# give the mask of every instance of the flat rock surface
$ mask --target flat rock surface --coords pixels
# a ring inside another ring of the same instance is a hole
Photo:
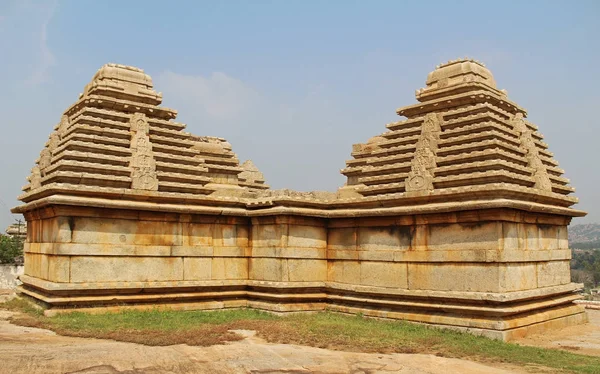
[[[600,356],[600,310],[586,309],[589,322],[582,325],[571,326],[558,330],[547,331],[542,334],[532,335],[517,341],[519,344],[550,348],[567,350],[574,353],[589,355]]]
[[[413,374],[436,373],[489,373],[494,374],[507,373],[527,373],[515,366],[491,366],[466,360],[437,357],[432,355],[412,354],[373,354],[337,351],[303,346],[267,343],[256,337],[252,331],[238,331],[245,339],[237,342],[209,347],[196,347],[181,345],[154,347],[108,340],[66,337],[57,335],[50,331],[13,325],[7,320],[13,313],[0,310],[0,373],[50,374],[55,373],[109,374],[120,373],[128,374],[149,373],[289,373],[370,373],[409,373]]]

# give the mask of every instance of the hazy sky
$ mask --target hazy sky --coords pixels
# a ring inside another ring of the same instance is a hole
[[[540,127],[547,143],[574,186],[581,202],[577,207],[589,212],[589,216],[575,222],[600,222],[600,172],[600,133],[598,124],[600,101],[600,1],[306,1],[56,1],[0,1],[0,105],[2,131],[0,137],[0,231],[14,220],[8,209],[18,204],[16,198],[47,137],[65,109],[73,103],[99,67],[110,61],[140,67],[153,77],[156,89],[163,92],[164,105],[179,110],[178,121],[187,123],[190,133],[225,137],[241,160],[253,159],[273,188],[290,188],[298,190],[334,190],[345,182],[339,171],[350,156],[351,146],[385,131],[385,124],[399,119],[394,113],[398,107],[415,103],[414,91],[423,86],[427,75],[439,63],[466,56],[481,60],[490,68],[500,88],[508,89],[509,98],[529,110],[529,119]]]

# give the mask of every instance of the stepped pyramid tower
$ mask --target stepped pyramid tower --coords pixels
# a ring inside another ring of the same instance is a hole
[[[367,143],[354,145],[351,160],[347,161],[347,167],[341,171],[348,179],[345,190],[353,190],[365,197],[380,196],[419,200],[425,195],[429,201],[449,201],[467,193],[470,200],[491,198],[498,199],[503,198],[530,201],[561,207],[569,207],[578,201],[568,195],[575,190],[568,185],[570,181],[562,177],[564,171],[559,168],[536,126],[526,120],[526,111],[508,98],[506,92],[498,89],[491,73],[482,63],[471,59],[459,59],[440,65],[428,75],[425,88],[415,91],[419,103],[398,109],[396,113],[408,119],[388,124],[387,131],[370,139]]]
[[[498,89],[490,71],[477,61],[464,59],[441,64],[427,78],[426,87],[415,92],[418,103],[397,110],[404,120],[387,125],[387,131],[353,147],[352,157],[342,171],[348,182],[336,192],[271,190],[257,167],[250,160],[241,164],[226,139],[188,134],[175,119],[176,111],[159,106],[162,96],[154,90],[151,78],[138,68],[112,64],[101,67],[76,103],[67,109],[42,150],[14,213],[23,213],[27,221],[27,238],[24,251],[25,269],[19,293],[44,305],[48,314],[72,310],[166,307],[176,309],[213,309],[246,307],[279,312],[328,310],[412,321],[507,340],[535,332],[586,322],[585,310],[574,302],[582,285],[571,283],[567,225],[584,212],[571,208],[578,201],[535,125],[526,120],[526,111],[508,99],[506,92]]]
[[[235,196],[232,190],[242,190],[237,175],[244,171],[228,142],[221,138],[195,136],[184,131],[185,125],[174,121],[177,111],[159,106],[163,97],[153,89],[152,79],[140,69],[116,64],[107,64],[98,70],[76,103],[66,110],[42,151],[20,199],[26,203],[51,195],[101,196],[123,199],[159,201],[183,201],[210,194],[220,189],[226,189]],[[257,183],[241,183],[251,189],[268,189],[262,180]]]

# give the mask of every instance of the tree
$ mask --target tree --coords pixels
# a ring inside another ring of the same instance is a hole
[[[595,251],[595,255],[593,261],[588,262],[585,266],[585,270],[589,272],[592,278],[594,287],[598,287],[600,283],[600,251]]]
[[[23,241],[21,238],[8,236],[0,234],[0,263],[9,264],[20,262],[20,259],[23,255]]]
[[[573,251],[573,255],[571,263],[572,276],[577,276],[573,280],[579,283],[582,282],[575,280],[576,278],[584,281],[585,286],[593,288],[598,286],[600,283],[600,250],[596,249],[597,250],[581,250]]]
[[[593,283],[593,279],[590,273],[582,269],[572,269],[571,272],[571,281],[575,283],[582,283],[587,287],[591,287],[592,283]]]

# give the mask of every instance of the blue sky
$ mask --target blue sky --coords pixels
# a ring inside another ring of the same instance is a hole
[[[165,105],[179,110],[178,120],[187,124],[190,133],[226,137],[241,160],[252,159],[261,170],[272,187],[302,190],[334,190],[345,182],[339,172],[350,153],[352,144],[362,142],[384,131],[386,123],[397,120],[395,109],[415,102],[414,91],[423,86],[427,75],[439,63],[467,55],[485,62],[494,75],[499,87],[508,90],[509,98],[529,110],[529,119],[538,125],[582,202],[577,207],[591,213],[575,222],[600,222],[599,166],[600,138],[597,109],[600,105],[600,78],[597,72],[600,59],[600,1],[286,1],[178,1],[173,3],[153,1],[0,1],[0,107],[2,115],[0,143],[0,230],[14,219],[7,209],[18,204],[16,197],[45,141],[64,110],[73,103],[100,65],[113,62],[141,67],[153,77],[156,89],[163,92]]]

